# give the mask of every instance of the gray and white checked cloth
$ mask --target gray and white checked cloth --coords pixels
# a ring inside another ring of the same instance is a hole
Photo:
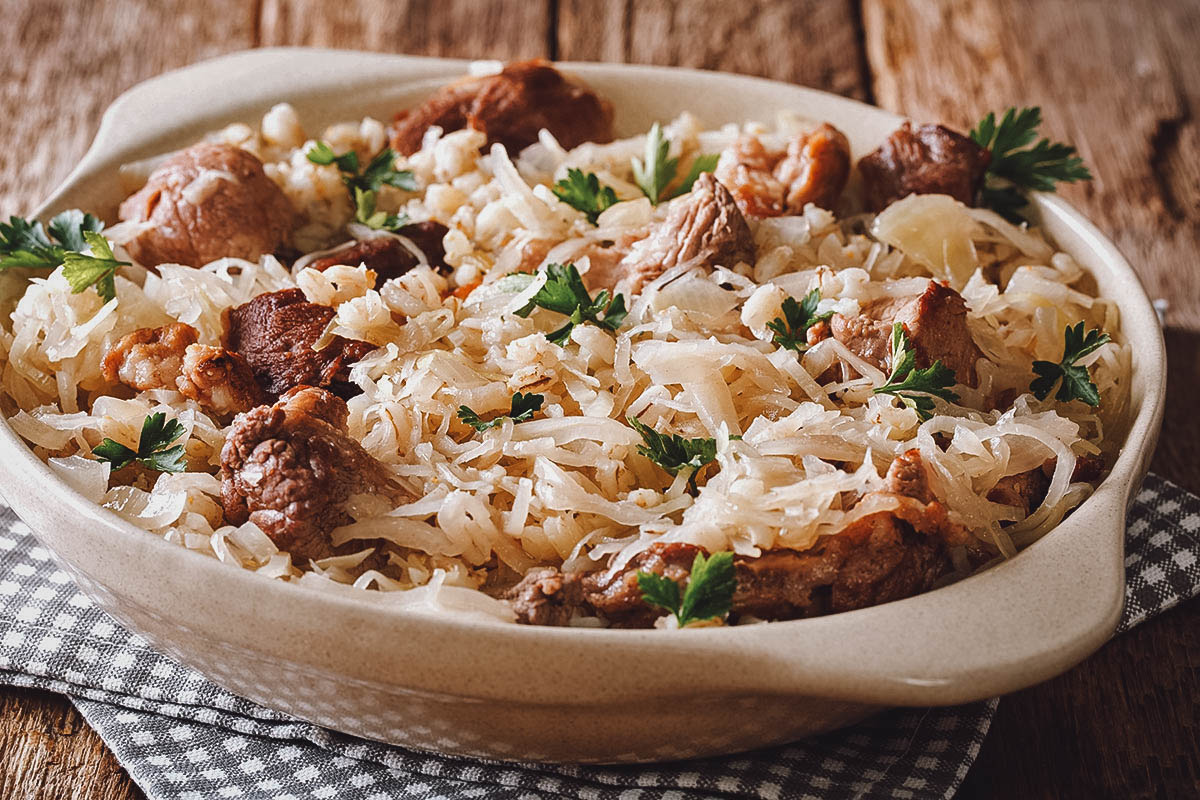
[[[333,732],[262,707],[220,689],[195,672],[153,651],[143,639],[121,628],[81,593],[7,507],[0,506],[0,682],[67,693],[151,800],[227,798],[488,798],[574,798],[659,800],[732,796],[797,800],[840,798],[950,798],[979,751],[999,700],[949,708],[892,710],[851,728],[786,746],[726,757],[660,765],[608,767],[494,763],[415,752]],[[1153,475],[1148,478],[1129,516],[1126,569],[1127,601],[1121,632],[1200,592],[1200,499]]]

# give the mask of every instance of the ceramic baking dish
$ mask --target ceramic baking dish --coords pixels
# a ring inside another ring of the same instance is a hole
[[[1130,265],[1093,225],[1057,196],[1039,194],[1033,201],[1047,231],[1093,275],[1102,294],[1119,299],[1123,334],[1133,349],[1132,415],[1124,445],[1109,477],[1058,528],[1014,558],[968,580],[903,601],[822,618],[730,628],[675,632],[525,627],[400,610],[366,594],[331,595],[238,570],[145,533],[85,499],[58,479],[6,425],[0,426],[0,485],[3,495],[98,604],[157,647],[223,686],[267,706],[345,732],[417,748],[506,759],[607,762],[663,760],[728,752],[783,742],[850,723],[886,706],[954,704],[1012,691],[1057,675],[1093,652],[1111,635],[1122,610],[1124,517],[1128,502],[1145,474],[1161,422],[1165,382],[1165,350],[1154,310]],[[76,206],[113,218],[121,197],[119,165],[182,147],[234,120],[254,123],[277,101],[293,103],[308,130],[368,114],[384,119],[467,69],[463,61],[306,49],[271,49],[235,54],[172,72],[134,87],[108,108],[94,143],[75,171],[37,212],[42,217]],[[782,108],[832,123],[848,134],[856,157],[875,147],[901,120],[888,112],[834,95],[756,78],[662,67],[566,64],[615,103],[618,135],[632,135],[688,109],[709,125],[754,119],[770,122]]]

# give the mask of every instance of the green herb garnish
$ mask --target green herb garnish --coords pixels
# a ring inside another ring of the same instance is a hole
[[[690,192],[694,184],[701,174],[705,172],[713,172],[719,159],[719,154],[701,154],[696,157],[689,171],[678,187],[669,194],[670,199]]]
[[[574,326],[588,321],[611,332],[618,330],[628,314],[621,293],[611,298],[608,289],[601,290],[593,299],[588,292],[574,263],[562,264],[551,263],[546,266],[547,279],[545,283],[524,307],[515,312],[519,316],[527,318],[536,306],[569,316],[566,325],[546,335],[549,340],[561,346],[566,342]]]
[[[691,191],[693,185],[701,173],[714,171],[719,156],[714,154],[697,156],[686,176],[676,189],[669,193],[665,191],[675,178],[678,170],[678,159],[668,157],[670,143],[664,136],[660,125],[656,122],[652,126],[647,136],[644,159],[633,158],[631,163],[636,184],[651,201],[655,205]]]
[[[895,323],[892,329],[891,346],[893,367],[886,384],[873,389],[873,394],[890,394],[899,398],[904,405],[913,409],[921,420],[928,420],[932,415],[934,404],[931,396],[936,396],[950,402],[956,402],[960,397],[948,388],[956,383],[955,373],[938,360],[926,369],[916,369],[915,364],[916,353],[912,349],[903,324]]]
[[[337,156],[330,146],[324,141],[316,141],[312,147],[307,151],[306,156],[310,162],[320,165],[326,165],[335,164],[340,171],[352,175],[357,175],[359,168],[359,160],[356,152],[352,150]]]
[[[62,264],[68,252],[84,250],[87,245],[83,237],[84,231],[99,232],[105,227],[100,220],[77,209],[72,209],[58,214],[49,222],[49,237],[43,229],[41,223],[14,216],[10,217],[8,224],[0,223],[0,269],[19,267],[23,268],[52,269]]]
[[[645,456],[670,474],[676,475],[685,470],[690,471],[688,480],[689,490],[694,494],[697,490],[695,478],[701,469],[716,460],[716,443],[714,438],[695,438],[687,439],[675,434],[662,434],[635,418],[628,416],[627,421],[642,437],[645,444],[637,446],[637,452]],[[740,436],[731,436],[730,439],[740,439]]]
[[[147,416],[143,422],[137,450],[133,450],[109,438],[105,438],[92,452],[101,460],[109,462],[114,470],[118,470],[135,461],[152,470],[175,473],[186,470],[183,444],[169,446],[185,433],[185,428],[177,419],[167,422],[165,413],[157,412]]]
[[[355,187],[354,192],[356,210],[355,219],[371,228],[379,230],[396,231],[408,224],[410,220],[406,214],[392,215],[382,211],[376,211],[376,192]]]
[[[389,147],[378,153],[361,172],[357,153],[351,150],[338,156],[327,143],[318,140],[306,153],[307,160],[320,165],[335,165],[342,174],[342,179],[355,202],[355,219],[371,228],[394,231],[408,223],[407,215],[390,215],[376,209],[377,193],[384,184],[411,191],[419,188],[411,170],[394,170],[394,163],[398,154]]]
[[[1029,190],[1055,191],[1057,183],[1090,180],[1092,176],[1073,146],[1062,143],[1052,143],[1044,137],[1034,144],[1042,120],[1040,106],[1020,109],[1009,108],[998,124],[994,112],[989,112],[969,134],[973,141],[990,151],[991,157],[978,204],[991,208],[1013,222],[1024,221],[1018,211],[1029,203],[1024,193]]]
[[[483,421],[476,412],[464,405],[460,406],[457,413],[458,418],[480,432],[501,425],[505,419],[510,419],[516,424],[530,419],[542,406],[544,402],[544,396],[540,394],[515,392],[511,399],[509,412],[498,416],[488,421]]]
[[[567,178],[559,181],[551,189],[560,200],[585,214],[589,222],[594,226],[598,224],[598,217],[605,210],[619,201],[612,187],[601,187],[598,177],[592,172],[584,173],[576,168],[568,168]]]
[[[802,353],[808,349],[807,338],[807,330],[817,323],[828,321],[832,316],[832,311],[821,314],[815,313],[821,297],[818,289],[813,289],[799,302],[789,295],[782,303],[783,318],[776,318],[767,324],[767,328],[773,331],[773,342],[781,347]]]
[[[733,552],[718,552],[707,559],[700,551],[695,556],[686,588],[681,597],[678,584],[669,578],[651,572],[639,571],[636,575],[643,600],[652,606],[664,609],[675,616],[681,628],[693,622],[725,617],[731,609],[733,596],[736,589],[736,569],[733,562]]]
[[[1081,320],[1076,326],[1066,326],[1064,337],[1064,355],[1059,363],[1038,360],[1033,362],[1033,371],[1039,376],[1030,383],[1030,389],[1039,400],[1043,400],[1049,395],[1055,384],[1061,380],[1055,399],[1061,401],[1080,400],[1093,407],[1100,405],[1100,395],[1097,387],[1090,377],[1087,367],[1076,365],[1077,361],[1111,341],[1109,335],[1096,328],[1084,333],[1084,324]]]
[[[81,234],[83,239],[92,251],[91,255],[75,252],[66,252],[63,258],[63,275],[71,286],[73,293],[77,294],[94,285],[99,296],[107,303],[115,298],[115,285],[114,276],[117,269],[122,266],[131,266],[130,262],[121,261],[116,259],[106,239],[98,233],[85,229]]]

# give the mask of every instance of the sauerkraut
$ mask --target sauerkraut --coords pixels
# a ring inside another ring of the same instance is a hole
[[[799,214],[749,219],[754,263],[678,264],[625,297],[629,313],[616,333],[579,323],[561,346],[546,339],[564,318],[543,308],[518,316],[546,280],[546,264],[573,262],[585,279],[609,246],[629,250],[669,213],[670,203],[652,204],[635,184],[629,161],[644,150],[644,136],[564,150],[548,132],[519,154],[486,143],[481,132],[431,129],[418,152],[397,160],[420,184],[414,192],[383,186],[378,207],[446,225],[444,271],[423,257],[402,276],[382,283],[368,267],[352,263],[317,272],[302,255],[291,266],[270,254],[256,262],[227,258],[196,268],[168,264],[151,271],[136,265],[118,271],[116,299],[104,303],[94,292],[74,293],[59,269],[29,278],[0,336],[7,422],[73,488],[143,530],[236,567],[329,590],[359,591],[417,608],[514,618],[495,591],[538,565],[585,571],[615,570],[655,543],[677,542],[750,556],[777,549],[805,551],[869,511],[854,501],[883,487],[883,474],[898,455],[916,449],[929,470],[931,491],[972,535],[975,552],[1004,558],[1050,531],[1092,488],[1072,478],[1078,456],[1110,456],[1118,446],[1128,403],[1130,363],[1115,302],[1096,296],[1083,269],[1038,231],[941,195],[911,195],[874,216],[857,213],[851,199],[835,212],[809,204]],[[136,329],[183,322],[196,328],[201,344],[221,344],[228,310],[264,293],[297,286],[309,301],[336,309],[326,333],[377,346],[350,370],[349,434],[390,471],[404,502],[355,495],[346,508],[352,520],[330,534],[339,555],[298,565],[253,523],[228,524],[217,473],[233,419],[220,417],[170,388],[136,391],[105,382],[100,363],[113,342]],[[872,393],[888,375],[832,336],[799,353],[776,345],[770,327],[785,300],[819,292],[819,311],[852,316],[872,302],[917,291],[932,278],[943,281],[965,299],[970,335],[981,352],[975,385],[958,382],[958,403],[939,402],[928,420],[890,395]],[[210,136],[256,154],[303,219],[293,239],[299,251],[327,255],[344,239],[393,235],[353,225],[353,209],[334,167],[305,159],[311,140],[293,109],[273,108],[257,127],[237,124]],[[1100,407],[1036,399],[1029,391],[1032,361],[1061,358],[1064,327],[1080,321],[1113,337],[1084,361],[1101,395]],[[159,410],[183,423],[188,470],[182,474],[116,471],[90,455],[103,438],[134,444],[143,418]],[[757,124],[710,129],[688,114],[665,127],[673,157],[722,152],[747,134],[778,150],[807,123],[787,116],[771,129]],[[627,418],[685,437],[714,439],[715,461],[692,492],[686,472],[671,476],[637,450],[642,441]],[[592,223],[550,190],[570,167],[593,173],[619,198]],[[1050,487],[1029,514],[987,497],[1001,479],[1045,466]],[[463,405],[484,417],[504,412],[515,392],[540,394],[545,401],[535,418],[475,432],[457,417]],[[321,132],[334,149],[374,153],[384,147],[384,125],[368,118]],[[120,258],[135,229],[118,223],[105,231]],[[955,576],[980,566],[959,552]],[[387,556],[361,568],[376,549]]]

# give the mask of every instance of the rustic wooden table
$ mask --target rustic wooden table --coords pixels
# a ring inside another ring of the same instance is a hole
[[[479,0],[162,0],[52,1],[0,0],[0,110],[0,215],[25,213],[65,176],[93,136],[102,110],[120,91],[151,75],[229,51],[265,45],[310,45],[460,57],[624,61],[682,65],[761,75],[838,92],[928,121],[943,121],[964,130],[985,111],[1022,103],[1043,105],[1049,134],[1076,143],[1098,179],[1065,192],[1112,237],[1139,271],[1152,296],[1167,298],[1170,381],[1165,432],[1152,468],[1160,474],[1200,493],[1200,416],[1193,405],[1200,382],[1200,142],[1200,4],[1193,0],[1159,0],[1155,3],[1054,0],[741,0]],[[1196,797],[1200,792],[1200,603],[1194,600],[1117,639],[1077,668],[1054,680],[1006,698],[959,795],[965,798]],[[142,794],[63,696],[0,687],[0,798],[134,798]]]

